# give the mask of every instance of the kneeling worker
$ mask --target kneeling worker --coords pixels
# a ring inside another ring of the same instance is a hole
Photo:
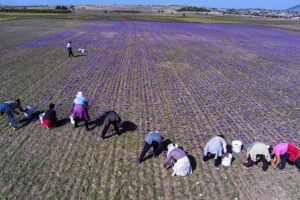
[[[173,166],[173,171],[172,176],[186,176],[191,174],[192,172],[192,168],[189,160],[185,151],[184,151],[180,148],[178,148],[178,146],[172,143],[167,146],[168,151],[167,153],[167,157],[164,162],[163,165],[163,167],[168,169],[169,167]]]
[[[46,111],[42,121],[43,128],[51,129],[56,128],[57,124],[56,111],[54,109],[55,105],[51,103],[49,106],[49,109]]]

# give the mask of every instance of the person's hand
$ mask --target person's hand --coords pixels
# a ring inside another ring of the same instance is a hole
[[[165,166],[162,162],[161,164],[161,168],[165,168]]]
[[[223,156],[223,158],[228,157],[229,153],[224,153],[226,154],[223,154],[222,158]]]

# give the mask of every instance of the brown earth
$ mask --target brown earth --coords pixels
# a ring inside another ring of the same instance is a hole
[[[200,160],[202,152],[190,146],[197,145],[197,141],[186,142],[186,137],[190,131],[201,132],[198,122],[204,120],[203,116],[197,115],[191,124],[177,116],[169,115],[179,105],[184,105],[188,100],[195,110],[199,108],[194,99],[190,97],[189,91],[182,87],[182,95],[175,99],[170,99],[167,86],[163,84],[163,78],[160,85],[154,86],[159,97],[156,104],[144,99],[143,94],[150,95],[153,91],[148,87],[151,83],[149,70],[141,71],[140,68],[146,69],[147,61],[144,66],[132,65],[131,71],[124,68],[116,68],[122,72],[113,74],[116,65],[110,65],[119,51],[112,56],[108,57],[103,69],[96,71],[91,75],[86,72],[90,69],[84,65],[80,66],[81,73],[73,75],[74,65],[85,62],[87,58],[83,56],[72,59],[67,58],[65,49],[51,47],[29,48],[18,48],[23,43],[73,27],[85,24],[87,22],[60,20],[16,20],[0,22],[0,30],[1,46],[0,59],[1,80],[0,97],[1,102],[17,97],[23,100],[23,105],[30,105],[45,94],[49,94],[52,102],[66,104],[60,106],[59,112],[67,112],[70,108],[74,96],[67,96],[70,102],[61,102],[65,92],[58,83],[63,85],[69,82],[90,78],[95,81],[95,85],[89,85],[89,82],[83,82],[83,87],[88,88],[85,93],[88,97],[93,96],[97,88],[97,84],[104,79],[106,91],[102,91],[93,104],[100,107],[91,115],[95,120],[104,110],[113,109],[120,113],[123,119],[130,121],[138,126],[137,130],[129,131],[117,138],[113,137],[100,143],[94,137],[101,132],[102,127],[96,127],[91,135],[87,134],[83,127],[74,130],[69,122],[53,130],[44,130],[39,123],[19,123],[25,126],[14,132],[8,126],[5,117],[1,117],[0,126],[0,199],[182,199],[292,199],[300,199],[298,189],[300,185],[299,173],[294,166],[287,166],[287,170],[284,174],[270,168],[265,175],[258,166],[248,170],[242,168],[243,154],[235,154],[235,160],[231,168],[221,168],[218,172],[212,169],[212,161],[202,166]],[[179,134],[175,142],[182,144],[197,161],[197,165],[192,175],[187,177],[172,177],[170,171],[162,170],[160,166],[163,156],[145,161],[141,166],[136,167],[135,162],[142,148],[142,141],[146,132],[155,129],[160,129],[162,134],[174,140],[171,132],[175,131]],[[159,64],[158,72],[163,69],[162,76],[166,75],[166,82],[172,73],[179,77],[182,70],[177,69],[183,64],[167,62]],[[172,120],[164,119],[159,122],[154,115],[154,107],[160,108],[165,116],[170,116]],[[105,98],[111,90],[115,102],[105,102]],[[40,103],[39,109],[46,108],[48,101]],[[131,98],[127,103],[124,93],[129,93]],[[129,55],[130,51],[126,49],[121,55]],[[121,66],[127,64],[126,58],[120,62]],[[20,115],[16,118],[22,121],[24,116]],[[111,32],[107,32],[105,36],[113,36]],[[213,74],[222,73],[214,70],[210,73]],[[137,85],[143,79],[145,85]],[[201,147],[205,144],[206,140],[201,140]],[[179,82],[179,86],[184,86],[185,82]],[[133,45],[140,45],[137,40]],[[189,69],[188,64],[183,67]],[[73,90],[78,91],[79,87]]]

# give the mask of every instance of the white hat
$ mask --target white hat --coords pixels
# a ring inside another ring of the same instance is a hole
[[[178,147],[178,146],[179,145],[172,143],[167,146],[168,152],[168,154],[173,150]]]
[[[79,91],[76,96],[77,97],[83,97],[83,93],[80,91]]]

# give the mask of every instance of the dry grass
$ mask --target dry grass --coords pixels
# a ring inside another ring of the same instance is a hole
[[[259,167],[248,170],[242,168],[243,154],[236,155],[232,168],[222,168],[219,172],[212,169],[212,161],[202,166],[200,160],[206,136],[213,136],[216,132],[217,119],[226,112],[231,120],[225,122],[243,131],[252,131],[251,135],[245,135],[249,140],[260,136],[274,142],[276,138],[283,139],[288,135],[281,135],[274,131],[273,136],[265,136],[259,133],[264,128],[271,131],[281,123],[288,123],[287,117],[293,121],[288,126],[295,131],[299,126],[292,110],[283,112],[275,109],[267,116],[271,123],[261,128],[254,125],[241,116],[241,106],[248,106],[250,117],[265,106],[274,106],[273,102],[255,90],[257,84],[244,85],[239,81],[246,73],[248,77],[257,76],[246,71],[229,72],[222,68],[221,63],[235,62],[240,58],[227,54],[223,54],[227,59],[219,60],[206,54],[207,49],[200,54],[195,53],[201,48],[173,48],[175,44],[182,41],[173,40],[174,33],[154,34],[147,32],[147,27],[140,26],[146,30],[135,35],[128,29],[122,29],[116,35],[113,22],[97,22],[102,34],[98,48],[89,49],[88,55],[69,59],[65,49],[51,44],[35,48],[20,48],[22,44],[72,27],[79,32],[85,32],[86,23],[58,20],[17,20],[9,22],[0,22],[1,49],[0,56],[1,83],[0,100],[2,101],[18,97],[23,100],[23,105],[36,105],[38,110],[44,110],[50,102],[56,103],[59,119],[68,118],[73,98],[78,90],[83,90],[87,97],[93,99],[91,115],[94,120],[106,110],[115,109],[124,119],[138,125],[138,130],[128,131],[118,138],[112,137],[100,143],[95,138],[103,127],[96,127],[90,136],[82,126],[76,130],[68,123],[51,131],[43,129],[38,123],[20,124],[25,126],[14,132],[9,128],[5,118],[1,117],[0,126],[0,199],[159,199],[299,199],[298,190],[300,185],[299,172],[292,166],[287,166],[287,172],[283,174],[271,169],[264,175]],[[142,148],[141,142],[147,132],[158,128],[163,135],[180,144],[197,160],[197,167],[190,177],[171,177],[171,173],[161,169],[160,164],[163,160],[163,156],[145,161],[140,167],[135,167],[135,162]],[[211,103],[213,99],[217,99],[216,90],[224,98],[221,102],[227,102],[226,95],[231,91],[236,91],[235,95],[243,100],[230,104],[223,111]],[[176,57],[191,57],[198,60],[188,64],[181,61],[175,61]],[[233,128],[226,133],[231,137],[239,136]],[[249,60],[256,57],[248,52],[243,52],[241,47],[241,51]],[[232,88],[222,85],[221,79],[232,83]],[[155,60],[161,54],[165,55],[163,63]],[[286,65],[289,70],[299,71],[291,65]],[[157,41],[161,46],[151,45],[151,41]],[[276,79],[271,76],[265,81],[271,81]],[[23,116],[19,115],[17,120],[23,120]],[[200,90],[196,96],[191,93]],[[74,47],[79,42],[74,39]],[[272,92],[265,91],[268,96]],[[205,115],[200,109],[206,110]],[[145,41],[149,42],[147,49]],[[285,95],[291,94],[283,91]],[[212,62],[207,62],[208,57]]]

